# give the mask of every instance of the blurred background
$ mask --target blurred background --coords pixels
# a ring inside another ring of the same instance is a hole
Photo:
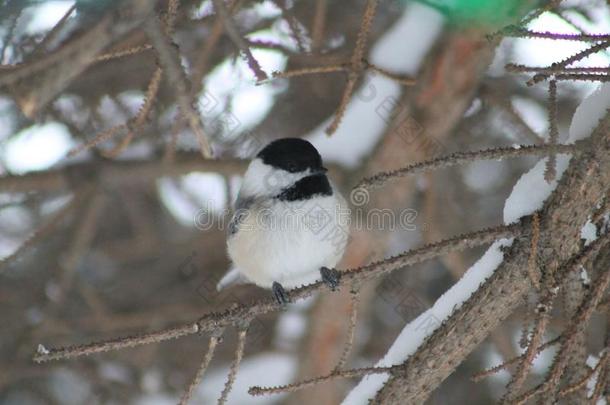
[[[546,86],[526,86],[527,76],[505,71],[506,63],[547,66],[586,48],[588,44],[537,39],[485,37],[541,3],[517,2],[499,22],[472,16],[471,2],[380,0],[367,38],[366,62],[393,74],[362,68],[337,130],[329,137],[326,132],[338,110],[349,75],[344,71],[273,78],[272,73],[341,65],[349,61],[358,37],[366,4],[364,0],[234,0],[225,3],[244,43],[269,79],[260,81],[217,15],[211,1],[181,0],[170,31],[196,107],[216,160],[203,159],[197,137],[178,109],[176,83],[162,66],[143,29],[120,16],[105,39],[96,34],[90,39],[100,51],[86,59],[87,37],[109,14],[136,1],[0,0],[0,257],[0,404],[176,404],[207,349],[207,339],[197,336],[66,361],[35,365],[31,359],[38,344],[57,346],[151,331],[196,319],[203,314],[270,293],[246,284],[218,293],[214,286],[228,268],[224,229],[248,159],[270,140],[281,137],[304,137],[314,143],[331,169],[331,176],[347,195],[361,177],[455,151],[544,142],[548,135]],[[365,209],[383,209],[396,214],[410,209],[412,227],[370,222],[354,232],[341,268],[351,268],[439,239],[501,223],[504,202],[518,177],[537,161],[537,157],[502,161],[483,161],[407,179],[372,193]],[[351,303],[349,288],[338,294],[322,294],[279,313],[255,319],[229,404],[339,402],[356,380],[338,380],[289,395],[251,397],[246,393],[250,385],[278,385],[327,373],[334,368],[345,343]],[[386,351],[405,324],[424,311],[485,251],[474,248],[392,274],[361,287],[354,349],[347,363],[352,367],[373,365]],[[486,404],[499,397],[509,375],[501,373],[475,384],[470,375],[520,353],[521,318],[509,319],[445,381],[428,402]],[[610,31],[610,11],[605,1],[574,0],[539,14],[527,26],[534,31],[606,33]],[[214,403],[221,392],[234,351],[236,333],[228,331],[192,403]],[[560,139],[564,137],[577,104],[597,86],[596,82],[561,82],[558,90]],[[608,52],[600,51],[579,62],[577,66],[608,67]],[[554,354],[549,350],[536,360],[534,371],[542,374]],[[154,2],[154,11],[166,19],[169,2]],[[404,86],[404,78],[415,78],[415,85]],[[72,45],[74,53],[60,53]]]

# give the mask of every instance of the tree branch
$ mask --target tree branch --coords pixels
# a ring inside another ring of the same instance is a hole
[[[272,312],[276,312],[284,308],[271,296],[248,305],[237,304],[221,312],[208,313],[195,322],[147,334],[128,337],[124,337],[81,345],[39,350],[34,357],[35,362],[42,362],[86,355],[159,342],[197,333],[212,332],[228,326],[237,326],[248,322],[257,316]],[[384,260],[357,268],[341,271],[341,285],[348,285],[354,282],[363,282],[390,272],[428,260],[453,251],[466,249],[490,243],[497,239],[520,236],[528,231],[526,223],[519,223],[506,226],[502,226],[458,236],[421,247]],[[288,292],[291,302],[307,298],[318,291],[326,289],[326,285],[321,280],[312,284],[294,289]]]

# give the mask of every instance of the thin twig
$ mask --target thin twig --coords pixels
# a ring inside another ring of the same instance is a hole
[[[243,54],[249,67],[253,72],[259,82],[267,79],[267,75],[262,69],[260,65],[253,55],[248,45],[237,29],[230,14],[227,10],[223,0],[212,0],[215,9],[220,19],[223,21],[225,30],[228,36]]]
[[[222,405],[226,403],[229,394],[232,388],[243,356],[245,345],[246,338],[247,334],[247,328],[244,327],[238,331],[238,340],[236,349],[235,353],[235,357],[230,367],[229,372],[225,386],[218,401],[218,405]]]
[[[353,188],[355,189],[366,189],[379,187],[388,181],[394,179],[431,170],[435,170],[452,166],[469,163],[479,160],[493,160],[517,157],[531,155],[545,155],[553,148],[559,153],[573,153],[579,150],[584,144],[578,142],[574,144],[559,144],[553,147],[550,145],[532,145],[513,147],[506,147],[494,148],[471,152],[458,152],[445,156],[422,162],[413,164],[399,169],[387,172],[382,172],[370,177],[364,179]]]
[[[606,386],[608,382],[608,375],[609,371],[608,362],[607,359],[599,370],[595,386],[593,390],[591,397],[591,404],[598,404],[602,396],[606,391],[606,399],[608,396],[606,389]]]
[[[198,333],[200,329],[197,322],[146,334],[123,337],[89,344],[74,346],[69,346],[53,349],[49,349],[42,345],[39,345],[33,360],[38,363],[54,360],[65,359],[126,348],[139,346],[147,344],[163,342],[164,341]]]
[[[386,69],[380,67],[367,61],[365,61],[367,69],[371,70],[400,84],[406,86],[414,85],[417,81],[413,78],[391,72]]]
[[[596,372],[602,369],[606,364],[608,357],[608,349],[605,349],[601,357],[595,367],[591,368],[585,375],[582,379],[572,384],[561,389],[559,393],[559,397],[563,397],[573,392],[582,388]],[[596,401],[591,402],[596,404]]]
[[[516,399],[516,403],[522,404],[534,396],[550,391],[554,390],[563,374],[567,362],[569,357],[564,354],[569,352],[577,341],[578,331],[585,327],[599,302],[603,296],[610,281],[610,270],[605,270],[597,279],[592,290],[585,296],[575,317],[570,322],[564,333],[564,337],[559,351],[544,382],[535,387]]]
[[[470,377],[473,382],[478,382],[483,379],[499,372],[506,369],[510,366],[518,363],[524,359],[526,353],[523,354],[512,358],[498,365],[474,374]],[[540,345],[536,350],[536,355],[543,351],[561,342],[562,336],[560,335]]]
[[[166,28],[166,34],[171,37],[174,33],[175,23],[177,17],[180,0],[168,0],[168,3],[164,21]]]
[[[609,374],[610,370],[607,353],[610,349],[610,313],[606,313],[606,324],[605,349],[604,355],[606,355],[606,359],[605,363],[601,368],[598,374],[596,383],[593,392],[591,396],[591,403],[596,405],[603,394],[607,395],[607,388]]]
[[[291,9],[289,9],[286,0],[275,0],[274,2],[282,12],[283,17],[287,21],[290,31],[291,36],[294,40],[297,45],[299,51],[303,53],[307,51],[304,41],[302,37],[302,30],[299,22],[295,16]]]
[[[528,30],[524,28],[516,27],[511,27],[511,29],[507,30],[504,35],[508,37],[528,38],[531,39],[536,38],[571,41],[588,42],[610,41],[610,35],[604,34],[572,34],[554,33],[546,31],[541,32]]]
[[[172,83],[175,90],[177,101],[181,112],[185,117],[197,139],[199,143],[202,154],[205,158],[210,158],[212,153],[207,136],[204,131],[200,116],[193,103],[193,99],[190,94],[189,87],[186,75],[180,61],[178,50],[172,45],[169,39],[164,33],[157,17],[147,19],[145,26],[145,30],[157,52],[159,56],[160,62]]]
[[[148,44],[143,44],[145,45],[140,45],[120,50],[118,50],[102,54],[96,57],[94,61],[97,63],[107,61],[113,59],[134,55],[145,51],[153,49],[152,45]]]
[[[358,66],[362,64],[365,57],[366,46],[372,23],[379,1],[377,0],[367,0],[361,24],[358,34],[354,51],[351,58],[352,66]]]
[[[348,75],[348,79],[339,105],[332,121],[325,131],[327,135],[331,135],[337,130],[339,125],[343,118],[349,102],[351,99],[358,79],[363,72],[366,46],[368,37],[378,4],[378,0],[367,0],[359,32],[357,38],[355,48],[350,61],[351,70]]]
[[[526,26],[532,21],[538,17],[545,12],[550,11],[559,6],[562,0],[552,0],[532,10],[526,15],[522,18],[516,26]],[[493,33],[487,36],[488,40],[493,40],[499,37],[510,36],[510,32],[515,29],[515,26],[511,25],[505,27],[500,30]]]
[[[202,379],[204,374],[208,367],[211,361],[214,356],[216,348],[221,339],[221,335],[212,335],[209,340],[209,345],[206,354],[189,386],[183,395],[179,404],[182,405],[187,405],[190,400],[195,389],[200,383]]]
[[[610,47],[610,41],[605,41],[592,46],[569,57],[559,62],[553,63],[550,67],[555,71],[561,70],[561,69],[585,58],[600,51]],[[542,74],[538,74],[526,83],[530,86],[538,82],[548,79],[550,75]]]
[[[337,129],[342,120],[350,100],[353,94],[359,75],[351,71],[348,75],[348,79],[338,107],[336,111],[333,119],[330,124],[325,131],[328,136],[332,135]]]
[[[347,70],[349,68],[344,64],[339,65],[333,65],[317,67],[311,67],[294,70],[290,71],[278,72],[277,71],[272,74],[273,78],[289,78],[307,75],[325,73],[342,72]]]
[[[114,158],[120,154],[124,149],[128,147],[133,139],[142,129],[148,117],[156,99],[160,85],[163,71],[161,67],[157,67],[150,80],[147,89],[142,105],[140,107],[136,116],[133,120],[133,124],[129,126],[129,131],[122,141],[111,150],[103,154],[107,157]]]
[[[129,129],[127,124],[121,124],[105,130],[97,134],[90,140],[82,144],[75,147],[68,152],[67,156],[71,157],[80,153],[85,150],[89,149],[102,142],[111,138],[121,131]]]
[[[606,233],[598,238],[579,252],[571,257],[555,274],[552,278],[547,280],[551,285],[547,289],[547,299],[542,302],[543,307],[538,309],[545,309],[548,313],[549,306],[546,302],[552,302],[548,298],[552,298],[552,295],[558,293],[557,287],[569,272],[573,272],[580,268],[588,260],[596,254],[610,242],[610,233]],[[497,372],[506,368],[511,365],[523,360],[526,354],[524,353],[505,362],[499,365],[475,374],[471,377],[474,382],[478,381]],[[552,345],[559,343],[563,343],[566,338],[568,330],[563,334],[555,338],[540,346],[536,349],[536,353],[539,353]],[[600,303],[594,306],[598,308]]]
[[[341,370],[344,368],[354,343],[355,333],[357,323],[358,309],[360,294],[360,290],[359,286],[354,286],[351,292],[350,308],[348,329],[346,342],[341,355],[337,364],[334,370],[337,371]]]
[[[558,291],[552,280],[546,284],[545,296],[541,300],[537,308],[537,315],[533,332],[526,351],[520,361],[516,371],[507,385],[505,394],[501,400],[501,403],[505,403],[516,397],[521,387],[525,381],[533,364],[533,362],[538,352],[539,347],[549,322],[550,312],[555,298]]]
[[[583,81],[602,82],[606,82],[610,81],[610,75],[604,74],[606,75],[598,74],[558,74],[554,77],[558,81]]]
[[[544,73],[548,74],[561,73],[610,73],[610,67],[564,67],[560,69],[549,67],[536,67],[512,64],[507,64],[505,67],[507,71],[514,73],[527,73],[531,72],[536,73]]]
[[[326,22],[327,6],[327,0],[316,0],[314,14],[311,31],[311,35],[312,45],[311,43],[312,52],[316,53],[320,51],[322,44]]]
[[[396,366],[382,367],[369,367],[346,370],[336,370],[327,375],[314,378],[295,383],[282,386],[270,387],[265,387],[253,386],[249,388],[248,393],[253,396],[260,396],[264,395],[295,392],[299,390],[318,385],[318,384],[340,378],[355,378],[375,374],[391,373],[401,368],[401,365],[394,365]]]

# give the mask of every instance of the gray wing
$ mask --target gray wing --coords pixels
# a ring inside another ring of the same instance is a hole
[[[232,218],[229,223],[228,228],[228,237],[232,236],[239,230],[239,226],[246,218],[249,212],[250,208],[252,208],[255,202],[255,197],[241,197],[239,195],[235,204],[234,213]]]

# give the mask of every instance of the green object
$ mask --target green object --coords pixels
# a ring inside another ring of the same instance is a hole
[[[522,17],[531,9],[535,2],[534,0],[415,0],[434,8],[435,8],[447,16],[450,22],[460,25],[476,23],[482,25],[493,26],[497,27],[516,22]]]

